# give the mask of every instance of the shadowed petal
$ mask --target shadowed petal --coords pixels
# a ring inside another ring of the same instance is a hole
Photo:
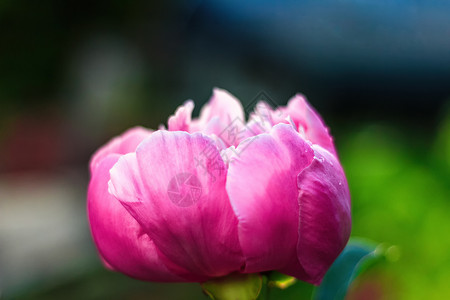
[[[309,278],[299,278],[318,285],[328,269],[347,243],[351,229],[350,195],[347,182],[343,170],[335,156],[319,146],[313,145],[315,156],[313,162],[298,175],[297,183],[300,190],[299,202],[300,208],[299,239],[297,248],[299,261]]]
[[[158,255],[157,250],[152,240],[142,229],[138,222],[131,216],[118,200],[108,193],[109,170],[116,163],[120,156],[116,154],[110,154],[102,159],[96,168],[90,183],[88,193],[88,215],[92,233],[95,242],[103,261],[108,267],[139,279],[155,281],[185,281],[185,280],[169,271],[165,264]]]
[[[159,250],[170,260],[187,271],[183,276],[195,281],[202,281],[210,277],[221,276],[240,269],[243,264],[243,260],[237,234],[237,219],[233,212],[225,189],[226,167],[213,140],[199,133],[191,134],[179,132],[158,131],[141,143],[136,152],[136,156],[130,155],[123,156],[111,171],[110,190],[123,204],[152,237]]]
[[[232,206],[239,220],[239,238],[246,261],[245,272],[249,273],[280,269],[289,263],[290,257],[296,257],[298,234],[298,216],[299,212],[298,199],[297,176],[303,169],[311,163],[314,153],[310,146],[295,130],[291,125],[279,124],[273,127],[269,134],[262,134],[245,141],[245,150],[240,144],[235,151],[239,153],[230,160],[226,186]]]

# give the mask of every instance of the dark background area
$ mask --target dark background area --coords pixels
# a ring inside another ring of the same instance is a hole
[[[353,234],[400,246],[401,254],[398,262],[375,271],[359,284],[362,290],[376,287],[381,299],[441,298],[450,293],[445,283],[450,279],[449,203],[450,153],[450,4],[446,1],[264,1],[166,1],[161,3],[145,1],[4,1],[0,5],[0,289],[7,298],[57,299],[72,294],[74,299],[125,298],[129,299],[177,297],[183,293],[197,299],[201,293],[196,285],[165,285],[141,283],[102,269],[90,237],[85,214],[85,193],[88,181],[87,165],[91,154],[110,138],[135,124],[157,129],[184,100],[193,99],[196,104],[195,115],[216,86],[229,90],[246,105],[264,90],[276,104],[283,105],[297,92],[303,93],[321,114],[331,130],[349,180],[353,202]]]

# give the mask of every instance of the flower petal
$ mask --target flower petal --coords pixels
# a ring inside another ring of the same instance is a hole
[[[222,276],[240,269],[244,264],[237,233],[237,219],[233,212],[225,189],[226,171],[225,165],[213,140],[199,133],[191,134],[180,132],[157,131],[138,147],[134,163],[132,155],[123,156],[111,171],[111,179],[110,190],[123,204],[145,229],[146,232],[150,232],[155,244],[162,253],[177,265],[187,270],[188,274],[183,274],[184,277],[189,276],[192,281],[203,281],[211,277]]]
[[[120,156],[116,154],[111,154],[103,158],[96,168],[91,180],[88,191],[88,213],[92,234],[102,259],[108,267],[139,279],[155,281],[185,281],[182,278],[169,271],[162,259],[158,255],[156,247],[150,237],[145,233],[137,222],[127,211],[118,200],[108,193],[109,170],[116,163]]]
[[[298,251],[298,260],[308,275],[308,278],[299,278],[318,285],[328,269],[346,245],[350,234],[351,228],[350,196],[347,182],[343,171],[337,158],[331,153],[319,146],[313,145],[315,156],[313,162],[298,175],[297,181],[300,192],[299,203],[300,207]]]
[[[117,154],[124,154],[129,153],[135,151],[139,143],[151,134],[152,132],[151,130],[140,127],[133,127],[124,132],[123,134],[112,139],[105,145],[95,152],[92,157],[90,163],[90,170],[92,175],[94,170],[97,166],[102,160],[104,158],[110,154],[116,153]]]
[[[291,125],[283,124],[275,125],[269,134],[262,134],[245,141],[245,149],[240,145],[236,148],[237,155],[230,161],[226,186],[231,203],[239,221],[239,238],[246,261],[245,272],[249,273],[279,269],[288,264],[291,257],[297,257],[298,223],[299,206],[298,201],[297,175],[312,162],[314,153],[310,146],[295,130]]]
[[[194,108],[194,104],[192,100],[188,100],[190,101],[187,101],[181,106],[176,110],[175,115],[171,116],[168,121],[168,130],[171,131],[183,131],[190,132],[191,120],[191,118],[192,112]]]
[[[213,88],[213,94],[208,103],[203,106],[200,112],[200,117],[193,122],[192,132],[198,131],[202,131],[206,126],[212,118],[217,117],[219,118],[221,126],[219,127],[224,128],[231,124],[237,118],[241,123],[245,124],[245,116],[242,105],[238,99],[225,90],[217,88]]]
[[[298,128],[299,132],[304,131],[306,138],[314,144],[318,144],[332,153],[336,154],[332,138],[329,133],[327,128],[319,115],[308,103],[303,95],[298,94],[289,100],[287,107],[283,107],[279,108],[283,116],[290,116]]]

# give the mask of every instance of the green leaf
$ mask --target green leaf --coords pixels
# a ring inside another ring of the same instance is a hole
[[[274,271],[267,273],[267,283],[269,287],[276,287],[280,289],[285,289],[291,286],[296,283],[296,278]]]
[[[260,293],[262,286],[262,276],[259,274],[230,274],[230,275],[208,281],[202,284],[203,291],[212,299],[217,300],[255,300]]]
[[[390,260],[394,260],[398,259],[399,252],[397,247],[394,246],[388,247],[384,244],[378,245],[374,243],[360,239],[351,239],[343,251],[330,268],[324,278],[320,286],[316,288],[311,299],[318,300],[341,300],[345,298],[348,288],[358,275],[364,271],[370,266],[386,257]]]

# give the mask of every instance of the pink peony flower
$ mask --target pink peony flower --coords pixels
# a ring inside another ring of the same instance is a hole
[[[275,270],[318,285],[328,269],[344,247],[349,237],[351,227],[350,198],[347,182],[328,131],[320,117],[299,94],[290,99],[287,106],[274,110],[261,101],[245,123],[243,108],[237,99],[224,90],[215,89],[209,103],[202,108],[198,119],[192,119],[193,101],[187,101],[168,121],[168,130],[152,131],[138,127],[130,129],[104,146],[93,155],[90,165],[91,177],[88,193],[88,214],[93,237],[103,262],[110,268],[136,278],[151,281],[200,282],[234,272],[251,273]]]

